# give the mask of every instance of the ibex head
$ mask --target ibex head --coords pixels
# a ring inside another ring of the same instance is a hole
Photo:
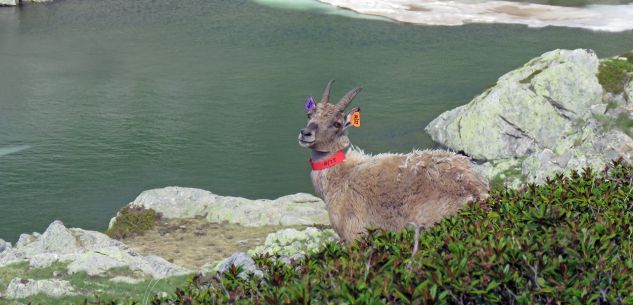
[[[301,129],[298,138],[300,145],[307,148],[321,152],[334,152],[346,148],[350,143],[346,133],[346,128],[351,125],[350,120],[352,113],[356,112],[360,112],[360,108],[356,107],[349,113],[345,116],[344,111],[354,98],[362,89],[359,85],[350,91],[336,104],[329,103],[329,99],[331,88],[334,80],[330,80],[326,87],[320,102],[315,105],[305,105],[308,112],[308,120],[306,128]]]

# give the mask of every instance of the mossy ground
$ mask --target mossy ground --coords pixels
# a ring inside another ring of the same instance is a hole
[[[632,75],[633,73],[633,61],[629,58],[628,60],[614,59],[609,59],[604,61],[600,64],[598,76],[598,81],[606,91],[617,94],[622,94],[627,83],[633,79]]]
[[[236,278],[240,268],[234,268],[219,278],[193,277],[191,283],[168,298],[154,300],[156,304],[451,304],[633,304],[633,238],[633,167],[620,160],[613,163],[601,173],[595,173],[588,169],[581,173],[573,172],[568,176],[558,175],[541,186],[529,185],[519,190],[502,187],[493,189],[489,200],[471,204],[459,212],[420,234],[418,252],[413,251],[415,240],[413,231],[391,232],[372,230],[363,240],[347,245],[330,243],[321,251],[289,266],[265,256],[256,257],[256,263],[265,274],[263,278],[252,277],[246,281]]]
[[[276,226],[254,227],[246,227],[235,224],[223,223],[210,223],[204,218],[194,218],[190,219],[163,219],[158,224],[141,235],[137,235],[122,239],[123,242],[142,255],[158,255],[175,264],[194,270],[198,269],[206,263],[222,260],[235,252],[244,252],[264,243],[267,235],[286,227]],[[296,225],[294,228],[299,229],[304,228]]]

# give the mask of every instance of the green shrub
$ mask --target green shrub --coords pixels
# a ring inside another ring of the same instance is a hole
[[[622,54],[622,57],[628,58],[627,59],[629,63],[633,64],[633,51],[628,51],[630,52],[625,52],[627,53]]]
[[[136,235],[139,235],[152,228],[161,217],[161,214],[151,209],[146,209],[138,207],[125,207],[120,210],[118,215],[112,227],[105,231],[107,235],[113,238],[120,239]]]
[[[540,186],[530,185],[521,190],[500,187],[493,189],[489,201],[473,203],[459,212],[420,234],[418,252],[412,256],[414,232],[410,229],[399,232],[372,231],[362,240],[346,246],[331,242],[321,251],[291,265],[284,265],[267,256],[254,257],[258,266],[265,274],[263,278],[251,277],[250,281],[237,278],[241,268],[235,268],[216,278],[193,277],[185,288],[168,298],[156,298],[153,303],[188,304],[444,304],[633,304],[633,244],[633,167],[621,161],[615,161],[603,172],[597,174],[586,168],[582,173],[572,172],[568,178],[560,175]]]
[[[624,90],[624,86],[632,79],[631,74],[633,71],[633,62],[623,60],[611,59],[600,64],[598,76],[599,82],[606,91],[618,94],[622,93]]]

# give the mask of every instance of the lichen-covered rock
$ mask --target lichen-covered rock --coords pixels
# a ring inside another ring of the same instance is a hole
[[[229,257],[218,264],[215,269],[217,272],[222,273],[226,272],[230,267],[234,265],[237,267],[241,266],[243,271],[239,273],[238,276],[244,279],[247,279],[249,272],[260,278],[263,276],[263,272],[257,268],[254,261],[251,256],[246,253],[242,252],[236,252]]]
[[[295,225],[328,224],[329,220],[326,208],[322,200],[314,196],[302,193],[286,196],[273,200],[262,199],[254,200],[238,197],[220,196],[204,190],[181,187],[167,187],[145,191],[140,194],[129,206],[155,210],[160,213],[166,218],[192,218],[198,216],[206,217],[209,222],[222,222],[237,223],[244,226],[254,227],[270,225]],[[114,222],[114,218],[110,221],[111,227]]]
[[[431,122],[425,129],[435,141],[457,151],[462,151],[480,163],[477,167],[489,179],[493,181],[511,174],[524,181],[541,183],[548,176],[555,172],[567,172],[571,169],[580,169],[585,167],[600,168],[612,159],[623,157],[631,161],[633,157],[630,147],[633,143],[629,132],[620,131],[627,123],[612,123],[626,120],[621,113],[627,110],[627,93],[616,96],[605,91],[597,80],[599,60],[591,50],[557,50],[546,53],[530,61],[522,67],[506,74],[499,79],[496,85],[477,97],[468,104],[446,112]]]
[[[477,97],[470,103],[442,114],[427,126],[426,130],[434,140],[455,150],[462,151],[478,160],[494,160],[524,157],[542,148],[552,147],[559,140],[572,130],[572,124],[575,120],[588,117],[588,106],[601,102],[602,88],[597,80],[598,60],[594,52],[580,49],[571,51],[567,50],[557,50],[549,52],[529,62],[523,67],[508,73],[500,78],[496,85]]]
[[[7,288],[4,296],[9,299],[26,298],[40,293],[55,297],[61,297],[65,296],[76,295],[77,293],[70,283],[64,280],[52,279],[37,280],[29,279],[13,278]]]
[[[110,238],[103,233],[75,228],[67,229],[61,221],[54,221],[43,234],[22,234],[16,246],[0,253],[0,267],[13,263],[27,261],[32,268],[45,268],[56,262],[68,262],[68,273],[85,272],[90,275],[102,275],[110,269],[116,267],[127,267],[131,270],[138,271],[157,279],[171,276],[187,274],[188,270],[155,256],[144,256],[140,255],[121,242]]]
[[[319,251],[325,242],[335,241],[339,239],[338,235],[331,229],[321,230],[313,227],[309,227],[301,231],[292,228],[284,229],[274,233],[269,234],[266,239],[264,245],[256,247],[248,253],[252,255],[263,254],[278,255],[286,257],[291,257],[297,254],[305,255]]]
[[[167,187],[163,188],[148,190],[141,193],[129,206],[136,207],[140,207],[148,209],[152,209],[160,213],[166,218],[192,218],[196,216],[205,216],[210,205],[214,204],[220,196],[214,194],[208,191],[194,188],[176,187]]]
[[[244,226],[254,227],[272,225],[299,225],[322,224],[329,224],[329,219],[325,205],[321,199],[308,194],[302,194],[298,194],[281,197],[275,200],[269,200],[263,199],[257,200],[253,200],[237,197],[223,197],[215,204],[208,209],[207,219],[211,222],[220,222],[227,221],[230,223],[237,223]]]

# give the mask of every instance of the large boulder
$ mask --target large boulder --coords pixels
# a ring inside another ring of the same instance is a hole
[[[153,256],[143,256],[137,253],[121,242],[110,238],[103,233],[75,228],[67,229],[61,221],[53,221],[43,234],[22,234],[15,247],[0,252],[0,267],[19,262],[28,262],[31,268],[45,268],[56,262],[68,262],[68,273],[85,272],[92,276],[97,275],[102,275],[112,268],[117,267],[127,267],[131,270],[141,272],[145,275],[158,279],[178,275],[188,274],[189,270],[168,262],[161,258]]]
[[[61,297],[65,296],[76,295],[77,293],[70,283],[68,281],[56,279],[47,279],[39,280],[15,278],[10,281],[4,296],[9,299],[26,298],[40,293],[55,297]]]
[[[211,222],[224,222],[235,223],[245,226],[254,227],[270,225],[295,225],[330,224],[324,201],[312,195],[301,193],[281,197],[274,200],[261,199],[253,200],[239,197],[225,196],[220,196],[207,191],[193,188],[177,187],[173,186],[145,191],[127,206],[156,210],[166,218],[182,218],[205,217]],[[116,217],[110,221],[110,228],[114,223]]]
[[[594,52],[580,49],[575,51],[561,50],[552,51],[532,60],[522,67],[499,78],[497,84],[480,95],[468,104],[443,113],[425,128],[434,140],[455,150],[462,151],[477,160],[493,160],[527,156],[542,148],[553,146],[572,129],[573,123],[579,119],[586,119],[591,105],[601,102],[602,89],[596,76],[599,62]]]
[[[577,49],[573,50],[556,50],[548,52],[530,61],[522,67],[503,75],[494,86],[475,98],[469,103],[444,113],[430,123],[425,129],[435,141],[453,150],[463,152],[479,163],[478,167],[488,179],[493,180],[498,177],[515,174],[525,181],[539,183],[552,173],[587,167],[598,169],[613,158],[622,157],[629,160],[633,158],[631,133],[612,122],[630,119],[630,112],[624,112],[629,101],[627,90],[633,87],[633,82],[625,86],[625,92],[619,97],[605,91],[598,80],[600,61],[592,50]]]

